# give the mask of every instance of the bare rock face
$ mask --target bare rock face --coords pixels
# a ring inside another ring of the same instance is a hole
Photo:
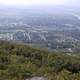
[[[47,78],[41,77],[34,77],[26,79],[27,80],[49,80]]]

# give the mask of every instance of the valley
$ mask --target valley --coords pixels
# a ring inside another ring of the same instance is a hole
[[[37,14],[39,15],[28,15],[22,16],[24,15],[20,16],[16,15],[15,17],[13,14],[13,17],[9,16],[8,17],[6,16],[2,16],[0,19],[1,23],[0,21],[0,38],[1,40],[5,40],[19,42],[25,43],[27,44],[40,45],[40,46],[48,48],[50,50],[58,52],[58,51],[63,52],[67,52],[65,53],[70,52],[70,53],[75,52],[80,52],[80,22],[79,24],[80,20],[79,21],[78,16],[73,15],[69,14],[57,14],[49,15],[45,14],[47,15],[40,14],[42,15]]]

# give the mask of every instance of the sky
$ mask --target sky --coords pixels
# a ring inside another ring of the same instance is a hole
[[[15,5],[20,6],[27,5],[25,6],[30,5],[60,5],[73,6],[79,6],[80,2],[80,0],[0,0],[0,5],[11,5],[15,6]]]

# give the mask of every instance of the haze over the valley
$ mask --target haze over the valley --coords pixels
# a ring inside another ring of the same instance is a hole
[[[48,5],[58,5],[71,6],[76,6],[76,7],[80,6],[80,4],[79,6],[80,0],[0,0],[0,5],[11,6],[34,6],[39,5],[37,6],[45,5],[43,6]]]
[[[19,41],[25,43],[29,43],[30,45],[39,44],[39,46],[46,47],[53,50],[57,51],[68,52],[76,52],[80,50],[80,49],[76,47],[79,46],[80,42],[80,17],[79,0],[0,0],[0,39],[2,40],[15,41]]]

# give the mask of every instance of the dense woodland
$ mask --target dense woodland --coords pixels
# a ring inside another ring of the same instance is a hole
[[[59,53],[49,52],[45,50],[36,49],[26,45],[22,44],[13,43],[4,41],[0,41],[0,80],[25,80],[30,77],[38,76],[42,76],[47,78],[49,80],[80,80],[80,57],[78,56],[71,56],[64,54]]]

